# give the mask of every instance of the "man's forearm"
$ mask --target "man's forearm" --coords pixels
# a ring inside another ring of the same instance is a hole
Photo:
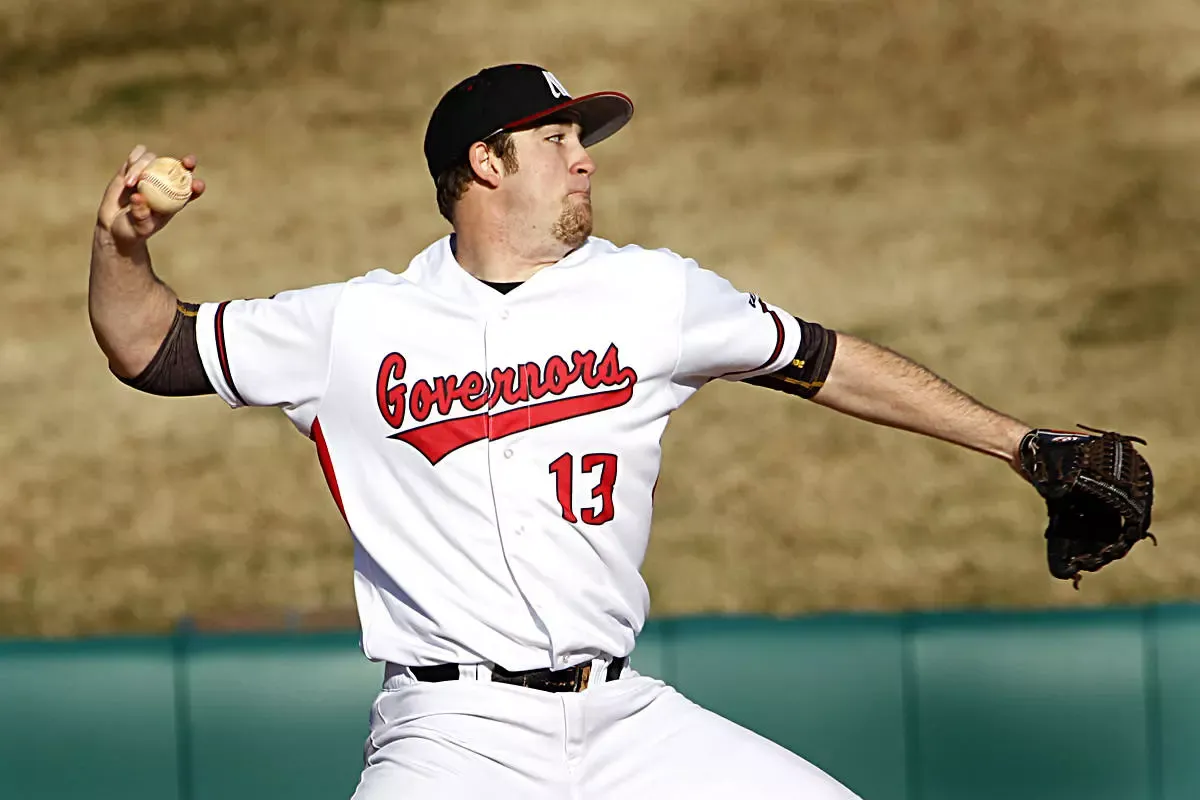
[[[838,332],[836,354],[824,386],[814,399],[816,403],[865,420],[926,435],[992,455],[1012,462],[1021,439],[1031,426],[985,406],[920,365],[888,349],[851,335]]]
[[[175,293],[155,276],[151,267],[149,252],[143,240],[123,249],[115,242],[111,233],[101,225],[96,225],[91,254],[89,285],[89,314],[94,335],[100,347],[108,358],[111,369],[118,375],[129,378],[136,376],[149,364],[170,327],[174,318],[177,299]]]

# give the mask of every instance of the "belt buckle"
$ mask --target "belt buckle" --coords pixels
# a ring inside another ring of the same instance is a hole
[[[566,692],[579,693],[590,687],[591,678],[595,675],[595,661],[592,660],[561,671],[542,669],[514,672],[510,672],[496,666],[491,666],[489,679],[495,682],[509,684],[549,692]],[[617,663],[617,658],[610,663]]]
[[[577,693],[586,688],[589,684],[592,667],[592,663],[590,661],[580,667],[577,667],[576,679],[573,691]]]

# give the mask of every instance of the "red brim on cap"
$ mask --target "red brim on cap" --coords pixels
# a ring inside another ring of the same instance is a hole
[[[598,92],[574,98],[525,118],[506,124],[502,130],[510,130],[531,126],[538,122],[565,110],[570,109],[578,115],[582,133],[580,139],[582,145],[587,147],[602,141],[618,131],[631,119],[634,109],[633,104],[629,97],[619,92]]]

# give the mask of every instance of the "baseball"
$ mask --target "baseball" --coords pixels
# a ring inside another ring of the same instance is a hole
[[[159,157],[152,161],[143,173],[137,185],[137,191],[145,197],[146,202],[153,211],[166,214],[174,213],[182,209],[191,197],[192,172],[185,168],[179,160],[169,157]]]

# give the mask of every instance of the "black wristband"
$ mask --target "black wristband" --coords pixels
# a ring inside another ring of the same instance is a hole
[[[820,390],[830,370],[836,350],[836,332],[816,324],[796,318],[801,330],[801,344],[791,362],[775,372],[743,380],[743,382],[780,391],[806,399],[812,399]]]

